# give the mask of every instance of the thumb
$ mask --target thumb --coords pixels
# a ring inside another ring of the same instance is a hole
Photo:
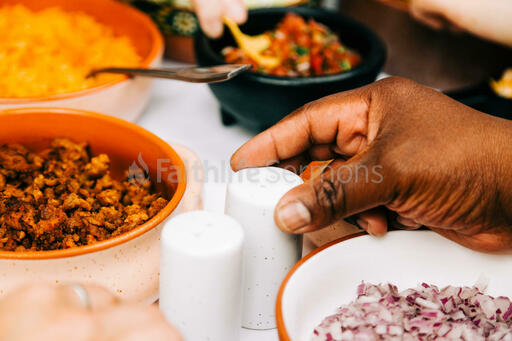
[[[368,161],[372,159],[367,154],[357,156],[347,161],[337,160],[326,167],[321,176],[316,177],[305,183],[291,190],[283,196],[276,207],[275,216],[276,223],[282,231],[294,233],[304,233],[314,231],[329,225],[336,219],[341,219],[378,206],[388,203],[392,197],[393,184],[387,182],[388,178],[384,175],[382,166]]]

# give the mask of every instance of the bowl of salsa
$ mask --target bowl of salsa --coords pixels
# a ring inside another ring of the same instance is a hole
[[[258,9],[250,11],[248,20],[240,29],[245,33],[251,35],[265,34],[270,38],[271,44],[262,54],[279,58],[280,62],[276,67],[268,68],[257,63],[240,50],[227,29],[220,39],[210,39],[200,32],[196,37],[195,46],[197,62],[204,67],[224,63],[240,63],[252,65],[252,70],[228,82],[210,85],[211,90],[220,103],[224,123],[238,122],[243,125],[259,130],[267,128],[294,110],[311,101],[335,93],[356,88],[374,82],[383,65],[386,57],[385,47],[377,35],[364,25],[352,19],[331,11],[303,7]]]

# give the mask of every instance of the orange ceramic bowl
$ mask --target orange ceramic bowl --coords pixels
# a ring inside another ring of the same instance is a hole
[[[141,67],[158,67],[161,63],[164,45],[162,36],[153,21],[145,14],[130,6],[114,0],[0,0],[0,7],[7,5],[21,4],[32,10],[39,10],[50,7],[58,7],[67,11],[78,11],[90,15],[100,22],[112,28],[115,34],[129,37],[142,59]],[[14,99],[6,98],[0,98],[0,109],[5,109],[30,106],[35,107],[67,107],[101,112],[128,120],[133,121],[141,114],[149,99],[152,82],[150,78],[125,78],[85,90],[43,97]]]
[[[161,229],[165,221],[177,208],[184,194],[186,186],[186,175],[183,161],[167,143],[139,126],[114,117],[79,110],[51,108],[29,108],[0,111],[0,145],[6,143],[20,143],[36,151],[48,147],[51,140],[57,137],[66,137],[78,142],[84,141],[89,143],[92,154],[106,153],[111,158],[111,170],[113,178],[121,178],[129,167],[134,164],[142,168],[146,165],[149,170],[150,177],[157,189],[170,201],[157,215],[142,225],[124,234],[95,244],[62,250],[16,252],[0,251],[0,296],[25,283],[34,281],[95,283],[105,286],[120,296],[139,301],[154,301],[158,294],[158,280],[160,247],[159,242]]]

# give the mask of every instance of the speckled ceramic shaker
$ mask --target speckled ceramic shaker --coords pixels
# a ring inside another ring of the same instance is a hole
[[[242,264],[242,254],[244,233],[239,223],[232,218],[222,214],[203,211],[194,211],[179,215],[167,222],[162,232],[161,239],[160,307],[167,320],[180,331],[185,341],[240,341]]]
[[[243,227],[245,236],[244,255],[244,269],[242,321],[242,327],[253,329],[268,329],[275,328],[275,302],[278,290],[282,281],[287,273],[300,258],[301,252],[301,239],[298,235],[288,234],[279,230],[274,221],[274,210],[281,197],[292,188],[303,183],[302,179],[290,171],[274,167],[257,168],[245,169],[235,173],[233,180],[228,184],[225,213],[236,219]]]

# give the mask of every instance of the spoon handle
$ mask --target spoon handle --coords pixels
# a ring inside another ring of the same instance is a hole
[[[132,76],[138,76],[170,79],[198,83],[211,83],[225,81],[230,79],[245,71],[250,69],[251,65],[239,64],[228,64],[224,65],[221,65],[209,67],[190,67],[168,68],[128,68],[112,67],[95,70],[91,72],[88,77],[96,76],[99,73],[109,73],[124,74]]]

